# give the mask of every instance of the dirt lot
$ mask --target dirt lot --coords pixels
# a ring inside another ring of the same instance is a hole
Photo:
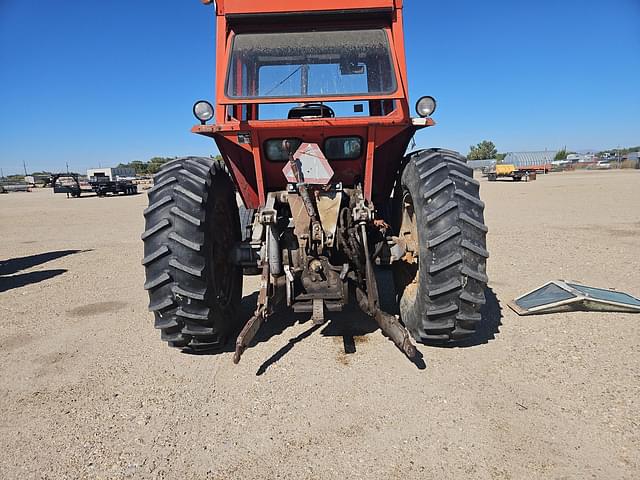
[[[316,331],[303,317],[276,316],[236,367],[229,352],[216,356],[187,356],[163,345],[146,309],[140,240],[146,196],[69,199],[44,191],[0,195],[0,452],[0,478],[359,479],[512,479],[557,478],[635,479],[640,477],[640,315],[577,313],[517,318],[505,302],[550,279],[565,278],[623,289],[640,297],[640,171],[551,174],[531,183],[483,182],[481,193],[487,204],[492,301],[485,310],[486,330],[465,348],[421,348],[424,365],[411,364],[368,320],[359,316],[355,328],[344,328],[344,316]],[[246,281],[245,315],[250,311],[256,279]],[[357,353],[345,355],[344,345],[353,336]]]

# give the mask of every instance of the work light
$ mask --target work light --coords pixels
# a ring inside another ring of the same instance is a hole
[[[213,118],[214,113],[214,109],[212,105],[206,101],[202,100],[195,103],[193,108],[193,112],[196,118],[200,121],[203,126],[207,121]]]
[[[416,110],[419,116],[423,117],[427,117],[431,115],[435,112],[436,108],[436,101],[433,97],[429,96],[425,96],[420,98],[416,104]]]

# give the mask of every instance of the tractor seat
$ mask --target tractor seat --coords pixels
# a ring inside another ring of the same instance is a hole
[[[323,104],[304,104],[304,105],[291,108],[288,114],[288,119],[313,118],[335,118],[335,114],[333,110],[328,106]]]

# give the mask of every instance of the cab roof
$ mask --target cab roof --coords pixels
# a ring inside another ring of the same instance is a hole
[[[358,11],[375,11],[401,9],[404,0],[271,0],[267,2],[258,2],[254,0],[216,0],[216,14],[222,16],[273,14],[312,13]],[[201,0],[206,4],[214,3],[214,0]]]

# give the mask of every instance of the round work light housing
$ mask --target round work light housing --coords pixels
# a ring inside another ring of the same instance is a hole
[[[435,111],[437,106],[436,101],[433,97],[429,96],[422,96],[416,104],[416,110],[418,115],[423,118],[431,116]]]
[[[207,101],[202,100],[196,102],[193,108],[193,112],[196,118],[200,121],[203,126],[206,122],[212,119],[214,115],[214,109],[212,105]]]

